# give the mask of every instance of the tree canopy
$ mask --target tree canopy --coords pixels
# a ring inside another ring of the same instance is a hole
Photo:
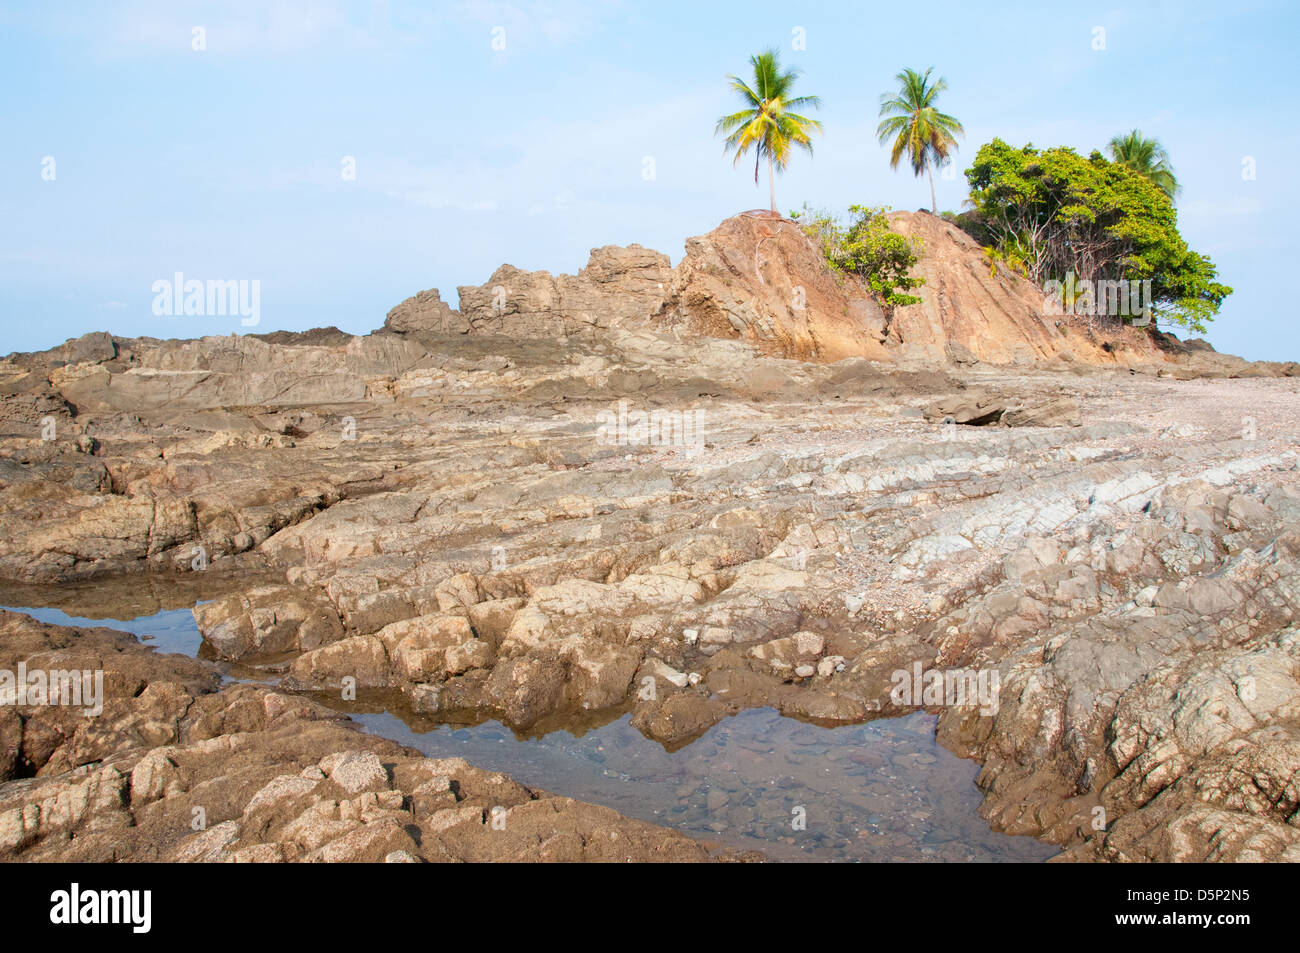
[[[1154,184],[1172,201],[1182,189],[1178,183],[1168,154],[1157,139],[1144,137],[1140,130],[1134,130],[1126,134],[1114,137],[1107,145],[1107,151],[1111,160],[1142,175]]]
[[[1164,192],[1141,173],[1108,160],[1096,151],[1084,158],[1065,146],[1040,151],[1029,144],[1019,150],[997,138],[979,149],[972,167],[965,172],[970,186],[970,210],[958,218],[959,225],[1008,260],[1019,262],[1031,280],[1151,280],[1152,318],[1163,318],[1202,332],[1232,289],[1218,282],[1216,268],[1209,258],[1190,249],[1178,231],[1176,210]]]

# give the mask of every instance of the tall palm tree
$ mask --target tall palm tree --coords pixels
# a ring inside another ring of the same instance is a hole
[[[736,166],[752,146],[755,152],[755,184],[759,184],[759,162],[766,157],[768,167],[771,207],[773,213],[777,212],[774,187],[774,174],[787,168],[793,147],[797,146],[812,154],[811,132],[821,132],[821,123],[793,111],[808,107],[820,108],[820,99],[815,96],[790,97],[792,86],[800,71],[781,72],[777,51],[769,49],[750,58],[754,76],[752,86],[734,75],[727,76],[732,90],[738,94],[747,108],[719,119],[714,134],[727,134],[723,153],[736,152]]]
[[[1157,139],[1145,139],[1140,131],[1135,129],[1126,135],[1114,137],[1108,144],[1107,149],[1113,161],[1143,176],[1163,192],[1172,202],[1181,188],[1177,181],[1168,155]]]
[[[949,160],[950,153],[957,148],[955,136],[964,134],[964,128],[954,117],[938,112],[934,104],[939,94],[948,88],[942,77],[930,84],[931,67],[922,74],[907,68],[895,76],[900,85],[898,93],[892,96],[886,94],[881,97],[880,121],[877,131],[879,141],[883,146],[892,138],[890,166],[896,170],[902,157],[906,152],[916,177],[928,171],[932,196],[932,212],[937,213],[932,168]]]

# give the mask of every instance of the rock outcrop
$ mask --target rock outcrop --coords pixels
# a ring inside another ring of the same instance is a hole
[[[509,265],[502,265],[483,286],[459,286],[460,310],[453,310],[441,300],[438,289],[425,290],[390,310],[383,329],[397,333],[463,333],[508,334],[527,338],[563,340],[622,327],[644,327],[650,315],[660,308],[671,273],[668,257],[635,244],[627,247],[609,246],[593,249],[587,266],[574,275],[524,271]]]
[[[331,343],[291,342],[273,343],[255,336],[230,335],[181,340],[109,338],[107,348],[82,355],[77,352],[84,338],[47,352],[12,355],[0,365],[0,387],[10,395],[29,394],[36,403],[43,401],[57,414],[73,406],[80,413],[151,412],[177,415],[236,407],[270,408],[365,401],[370,381],[397,376],[423,358],[423,348],[396,335],[344,336]]]
[[[421,292],[403,301],[388,312],[382,328],[399,334],[424,332],[431,333],[467,333],[471,327],[469,320],[459,312],[442,301],[438,289],[429,289]]]
[[[913,271],[926,282],[916,293],[921,303],[883,310],[862,280],[831,271],[797,222],[761,210],[730,217],[708,234],[687,239],[683,260],[672,269],[666,256],[639,246],[593,248],[588,265],[576,275],[530,272],[503,264],[483,286],[460,286],[461,310],[451,309],[432,288],[402,302],[388,313],[383,330],[399,334],[505,334],[555,341],[599,335],[613,329],[666,331],[679,336],[730,339],[752,344],[762,355],[828,363],[854,357],[911,368],[990,365],[1014,367],[1119,367],[1180,378],[1297,376],[1300,366],[1293,362],[1251,362],[1218,353],[1203,341],[1182,342],[1170,334],[1109,319],[1053,314],[1042,289],[1003,265],[991,265],[979,244],[954,225],[925,211],[889,213],[892,228],[916,242],[921,256]]]
[[[461,309],[473,330],[489,333],[507,333],[532,337],[560,339],[621,327],[644,326],[649,315],[660,306],[671,271],[668,256],[636,245],[625,247],[609,246],[593,249],[587,266],[575,276],[523,271],[507,264],[499,268],[483,286],[459,286]]]
[[[1036,367],[1085,366],[1143,368],[1185,378],[1207,376],[1296,376],[1300,369],[1294,362],[1250,362],[1216,353],[1209,346],[1184,345],[1171,336],[1101,318],[1055,315],[1047,311],[1043,289],[1002,266],[992,269],[978,244],[954,225],[924,211],[890,213],[891,227],[918,243],[920,258],[912,272],[926,280],[915,293],[922,303],[883,311],[860,280],[830,272],[818,250],[795,222],[760,211],[729,218],[707,235],[686,240],[686,256],[673,272],[671,292],[655,324],[687,334],[740,339],[754,343],[764,354],[830,362],[853,356],[911,366],[970,365],[979,362],[1004,366]]]
[[[992,269],[977,242],[957,227],[925,211],[890,213],[892,229],[919,243],[921,257],[913,271],[927,282],[916,293],[922,303],[896,309],[890,330],[903,357],[939,362],[968,363],[970,359],[997,365],[1025,366],[1068,363],[1108,366],[1161,362],[1165,359],[1148,331],[1105,320],[1046,313],[1043,289],[1002,265]]]
[[[686,240],[686,255],[673,273],[671,290],[657,325],[688,335],[742,339],[757,346],[761,352],[775,356],[833,362],[850,356],[889,361],[887,318],[862,285],[851,277],[834,274],[827,268],[820,253],[795,222],[765,213],[749,213],[728,219],[707,235]]]

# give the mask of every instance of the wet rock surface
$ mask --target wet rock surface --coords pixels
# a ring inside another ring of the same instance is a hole
[[[762,855],[718,848],[604,808],[524,787],[501,774],[477,769],[458,758],[430,759],[411,749],[361,732],[343,716],[314,702],[254,685],[229,684],[218,689],[219,675],[210,664],[173,655],[156,655],[125,633],[43,625],[17,613],[0,613],[0,661],[7,670],[49,668],[103,671],[103,711],[89,718],[80,707],[24,704],[3,708],[3,760],[0,764],[0,858],[10,860],[225,862],[681,861],[760,859]]]

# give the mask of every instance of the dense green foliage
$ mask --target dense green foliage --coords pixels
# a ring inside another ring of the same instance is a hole
[[[936,97],[947,88],[944,78],[930,83],[931,68],[923,74],[911,69],[905,69],[896,76],[900,89],[894,94],[881,96],[880,122],[876,131],[881,145],[890,144],[890,166],[896,170],[902,157],[906,155],[915,175],[929,174],[932,197],[932,211],[938,214],[933,182],[933,168],[948,161],[951,153],[956,147],[956,136],[965,134],[962,125],[952,116],[939,112],[935,106]]]
[[[774,173],[786,170],[794,147],[799,147],[812,154],[811,133],[822,128],[818,121],[799,114],[796,110],[820,107],[820,99],[815,96],[792,97],[791,92],[799,70],[781,72],[777,51],[769,50],[751,57],[753,76],[752,86],[734,75],[728,77],[732,90],[738,94],[746,108],[718,119],[714,134],[726,134],[724,152],[735,152],[736,165],[752,147],[755,153],[755,181],[757,185],[760,159],[767,159],[772,211],[777,212],[774,188]]]
[[[820,248],[829,266],[838,272],[856,275],[867,283],[879,303],[889,311],[898,306],[920,303],[921,298],[906,293],[924,284],[924,279],[909,274],[919,257],[920,243],[892,231],[885,209],[855,205],[848,208],[851,217],[847,228],[829,212],[809,209],[806,205],[802,211],[792,213],[791,217],[801,222],[804,231]]]
[[[1086,158],[1063,146],[1041,151],[1029,146],[1019,150],[997,139],[980,148],[968,176],[971,210],[956,218],[959,225],[1035,282],[1055,281],[1150,280],[1153,319],[1167,319],[1201,332],[1232,289],[1216,281],[1217,271],[1210,258],[1191,250],[1177,231],[1177,215],[1169,198],[1145,176],[1094,152]]]

